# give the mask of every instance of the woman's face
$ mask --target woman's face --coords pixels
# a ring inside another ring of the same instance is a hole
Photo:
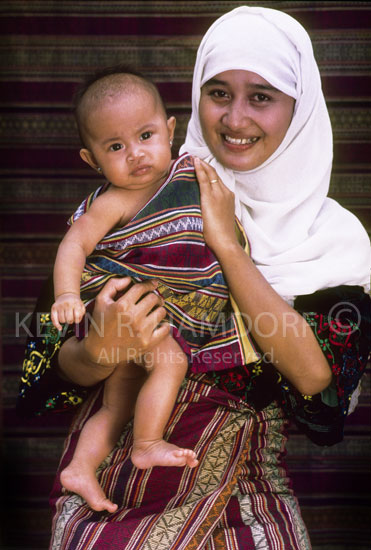
[[[200,120],[204,138],[210,150],[219,162],[226,167],[238,171],[245,171],[253,169],[259,166],[272,155],[282,141],[289,127],[293,115],[295,100],[291,97],[276,89],[258,74],[243,70],[230,70],[218,74],[202,86],[199,108]]]

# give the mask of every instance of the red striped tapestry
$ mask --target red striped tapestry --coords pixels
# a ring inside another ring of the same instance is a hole
[[[371,2],[303,1],[281,1],[243,2],[234,1],[20,0],[3,0],[0,4],[0,139],[1,279],[1,355],[4,479],[1,548],[47,550],[50,530],[48,497],[70,418],[60,415],[24,421],[16,417],[14,409],[29,318],[43,281],[51,270],[58,243],[66,228],[66,220],[85,196],[102,182],[81,160],[78,154],[79,143],[70,108],[72,94],[81,78],[96,69],[119,62],[129,63],[152,78],[158,85],[170,115],[177,116],[174,156],[183,141],[190,110],[192,72],[197,48],[203,34],[217,17],[239,5],[259,5],[281,9],[298,19],[310,31],[334,130],[334,169],[330,194],[357,215],[370,232],[371,228],[371,154]],[[370,531],[370,368],[364,378],[359,408],[348,418],[345,441],[331,448],[317,448],[292,428],[288,446],[287,461],[315,550],[370,550]]]

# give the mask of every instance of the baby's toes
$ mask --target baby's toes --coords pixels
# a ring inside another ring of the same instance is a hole
[[[174,456],[178,457],[182,457],[186,456],[186,451],[188,450],[184,449],[177,449],[173,451]]]
[[[188,458],[194,458],[196,457],[196,453],[192,450],[188,449],[184,449],[185,454],[187,457]]]

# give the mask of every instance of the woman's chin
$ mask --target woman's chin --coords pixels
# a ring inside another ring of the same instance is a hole
[[[242,152],[240,153],[229,153],[220,155],[216,157],[220,164],[221,164],[226,168],[230,169],[234,171],[240,171],[242,172],[251,170],[259,166],[261,162],[254,158],[254,156],[246,152]]]
[[[224,143],[216,149],[209,148],[219,163],[223,165],[225,168],[242,172],[251,170],[261,165],[266,159],[264,154],[258,148],[260,144],[253,144],[241,146],[234,146]]]

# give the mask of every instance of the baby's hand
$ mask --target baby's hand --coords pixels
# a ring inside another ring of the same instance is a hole
[[[57,297],[51,309],[51,317],[53,324],[58,330],[62,330],[62,326],[61,323],[79,323],[85,314],[85,307],[78,294],[70,293],[64,293]]]

